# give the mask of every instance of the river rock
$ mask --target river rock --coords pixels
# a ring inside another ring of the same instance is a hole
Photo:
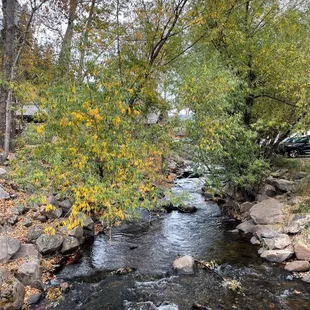
[[[29,208],[23,205],[18,205],[14,207],[11,210],[12,213],[16,215],[21,215],[26,214],[29,210]]]
[[[37,251],[36,247],[32,244],[21,244],[20,248],[14,256],[12,256],[12,260],[20,258],[30,258],[41,259],[42,255]]]
[[[250,243],[254,245],[260,245],[260,242],[258,238],[254,236],[250,239]]]
[[[310,242],[300,239],[295,241],[294,246],[295,252],[297,259],[301,260],[305,260],[310,261]]]
[[[142,302],[132,302],[124,301],[124,310],[155,310],[159,309],[154,305],[154,303],[150,301]]]
[[[262,238],[273,238],[279,235],[279,232],[271,225],[256,225],[253,230],[254,235],[258,237],[259,240],[262,240]]]
[[[61,252],[64,254],[75,250],[79,247],[80,243],[79,243],[78,239],[72,236],[66,236],[64,240],[62,245]]]
[[[47,199],[47,204],[51,205],[57,207],[55,208],[59,207],[59,203],[57,197],[54,195],[50,195]]]
[[[27,306],[29,307],[33,307],[31,306],[38,304],[42,297],[42,293],[37,293],[32,295],[28,298],[27,302]]]
[[[40,253],[44,254],[42,255],[53,253],[57,251],[61,246],[64,239],[61,235],[55,234],[57,235],[46,235],[42,234],[36,241],[36,244]]]
[[[72,207],[72,202],[68,199],[64,199],[66,200],[63,200],[59,202],[59,206],[63,211],[66,214],[70,212],[68,211],[70,211]]]
[[[275,197],[276,195],[276,191],[275,187],[269,184],[265,184],[261,190],[260,193],[269,197]]]
[[[48,218],[49,219],[53,219],[60,218],[62,216],[63,210],[60,208],[56,207],[54,208],[56,209],[52,210],[47,211],[46,209],[46,206],[41,206],[40,209],[41,214]]]
[[[240,212],[243,213],[248,212],[251,208],[253,205],[253,203],[249,202],[245,202],[241,204],[240,207]]]
[[[32,226],[32,222],[29,218],[25,218],[23,222],[23,226],[28,227]]]
[[[16,310],[21,309],[22,306],[24,301],[25,291],[24,285],[7,271],[4,270],[0,270],[0,300],[1,310]]]
[[[42,226],[40,225],[34,225],[36,226],[32,226],[28,231],[27,237],[28,241],[32,242],[38,239],[44,232],[44,230]]]
[[[290,245],[291,244],[291,240],[289,236],[286,234],[280,234],[272,238],[263,238],[263,241],[267,246],[269,250],[278,249],[283,249]]]
[[[257,203],[261,202],[269,198],[270,197],[265,194],[259,194],[255,196],[255,199]]]
[[[283,192],[292,192],[294,189],[294,182],[284,179],[274,179],[273,182],[273,184],[275,187]]]
[[[301,276],[301,280],[307,283],[310,283],[310,272],[304,272],[306,273],[301,273],[300,276]]]
[[[47,220],[46,216],[42,215],[39,215],[37,218],[37,220],[41,222],[41,223],[45,223]]]
[[[310,263],[307,261],[295,260],[297,261],[288,262],[286,263],[285,268],[287,270],[293,272],[304,271],[308,271],[310,268]]]
[[[10,237],[6,236],[0,236],[0,263],[5,263],[9,260],[10,260],[12,256],[16,254],[19,249],[21,244],[20,241]]]
[[[5,178],[7,176],[7,172],[4,168],[0,167],[0,178]]]
[[[303,230],[309,223],[310,225],[310,215],[308,214],[306,215],[291,215],[288,222],[288,225],[284,227],[284,232],[287,233],[296,234]]]
[[[197,208],[195,206],[189,205],[180,205],[182,206],[178,206],[177,209],[179,212],[184,213],[193,213],[197,211]]]
[[[8,220],[8,224],[12,225],[13,227],[18,221],[18,216],[16,215],[11,216]]]
[[[17,277],[20,282],[26,286],[30,286],[34,288],[41,289],[43,288],[42,281],[42,272],[40,266],[40,261],[36,259],[33,259],[33,260],[25,262],[20,266],[17,273]]]
[[[266,250],[262,252],[261,257],[267,260],[267,261],[280,263],[291,257],[294,253],[294,250],[292,246],[287,247],[287,248],[279,250]]]
[[[254,229],[255,225],[256,226],[253,220],[251,218],[251,220],[244,222],[240,224],[235,228],[238,229],[246,233],[252,233]]]
[[[195,261],[193,257],[188,255],[180,257],[176,259],[175,259],[172,265],[173,268],[179,272],[177,273],[186,274],[192,274],[194,273],[194,269]]]
[[[273,198],[269,198],[259,203],[254,205],[250,210],[250,215],[256,224],[269,224],[280,223],[284,218],[284,216],[282,212],[284,205],[277,200]]]
[[[83,229],[89,230],[92,231],[94,230],[94,222],[90,216],[86,216],[86,217],[83,221]]]
[[[1,186],[0,187],[0,200],[5,200],[10,198],[9,192],[8,194],[6,191],[5,192]]]

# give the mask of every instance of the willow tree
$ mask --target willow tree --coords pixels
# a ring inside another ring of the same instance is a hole
[[[194,27],[188,35],[197,35],[208,31],[208,35],[196,45],[192,52],[185,55],[175,68],[179,75],[177,94],[182,107],[189,107],[194,112],[189,132],[193,141],[194,155],[198,155],[200,161],[210,168],[215,177],[213,183],[230,182],[240,188],[250,190],[258,185],[266,170],[270,146],[275,147],[275,140],[301,128],[306,128],[309,123],[309,72],[310,61],[309,54],[309,9],[303,5],[305,1],[290,1],[285,4],[267,0],[261,1],[252,0],[244,1],[200,1],[199,6],[200,22],[199,27]]]

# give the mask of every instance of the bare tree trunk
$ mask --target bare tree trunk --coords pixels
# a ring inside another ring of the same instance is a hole
[[[96,4],[96,0],[92,0],[88,18],[87,21],[85,30],[82,36],[80,52],[79,68],[78,73],[78,77],[79,81],[82,81],[83,79],[83,72],[85,55],[86,51],[86,47],[88,40],[89,34],[89,30],[91,26],[94,14],[95,4]]]
[[[20,45],[16,53],[17,33],[18,31],[14,32],[14,37],[11,33],[9,36],[13,42],[9,42],[10,46],[8,50],[8,54],[4,53],[3,57],[3,61],[8,61],[11,66],[3,68],[8,70],[4,71],[8,85],[7,88],[7,93],[5,97],[5,107],[4,128],[5,126],[4,135],[4,152],[0,158],[0,162],[6,160],[9,154],[11,141],[11,138],[13,114],[12,108],[13,104],[13,90],[11,84],[15,82],[16,68],[25,44],[27,39],[27,35],[30,28],[33,17],[35,13],[47,0],[41,2],[37,7],[33,7],[28,21],[26,25],[25,31],[22,37]],[[13,23],[16,27],[17,31],[17,18],[16,13],[17,4],[16,0],[12,1],[8,0],[3,0],[3,13],[7,12],[6,16],[10,19],[9,23]],[[8,29],[4,29],[6,35]],[[14,6],[11,6],[14,1]],[[0,104],[2,108],[2,101]],[[8,2],[10,4],[6,6]],[[14,9],[14,12],[10,11]]]
[[[68,71],[70,62],[70,58],[72,43],[73,34],[74,26],[74,22],[76,18],[76,13],[78,2],[78,0],[70,0],[69,7],[69,14],[67,28],[63,39],[59,56],[59,63],[62,74],[64,74]]]
[[[5,139],[7,121],[12,119],[12,114],[11,110],[7,111],[7,103],[10,96],[9,91],[10,86],[9,83],[10,79],[11,71],[14,61],[14,57],[16,49],[18,29],[17,22],[17,7],[18,5],[17,0],[2,0],[3,24],[3,32],[4,36],[3,45],[2,70],[2,74],[4,79],[7,83],[6,85],[2,85],[0,91],[1,91],[0,98],[0,142],[2,146]]]

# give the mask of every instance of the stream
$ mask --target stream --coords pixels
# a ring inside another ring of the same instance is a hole
[[[145,310],[149,309],[172,310],[191,310],[196,303],[205,307],[200,309],[247,309],[251,310],[268,309],[290,309],[297,310],[310,309],[310,288],[308,284],[294,278],[279,265],[265,262],[257,255],[258,247],[249,243],[249,236],[239,233],[229,232],[236,226],[235,222],[221,214],[217,205],[211,202],[206,202],[200,191],[202,184],[199,179],[179,179],[172,190],[176,195],[185,193],[188,203],[197,207],[197,213],[180,213],[176,211],[160,215],[149,215],[146,211],[142,213],[142,220],[135,224],[125,224],[113,229],[111,243],[107,234],[99,234],[92,245],[83,252],[83,257],[76,263],[67,266],[60,271],[57,277],[72,283],[72,288],[65,296],[65,300],[54,309],[117,310]],[[197,268],[194,275],[178,275],[171,269],[171,264],[178,255],[190,255],[197,259],[210,262],[215,261],[218,266],[213,270]],[[240,283],[243,291],[239,294],[230,289],[226,283],[234,279]],[[129,268],[134,271],[123,275],[112,272],[120,268]]]

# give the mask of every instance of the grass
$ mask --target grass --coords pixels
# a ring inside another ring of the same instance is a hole
[[[299,173],[303,172],[308,174],[309,176],[310,174],[310,158],[288,158],[280,156],[277,156],[272,160],[271,164],[274,171],[280,169],[287,169],[289,174],[292,178],[296,177]]]

